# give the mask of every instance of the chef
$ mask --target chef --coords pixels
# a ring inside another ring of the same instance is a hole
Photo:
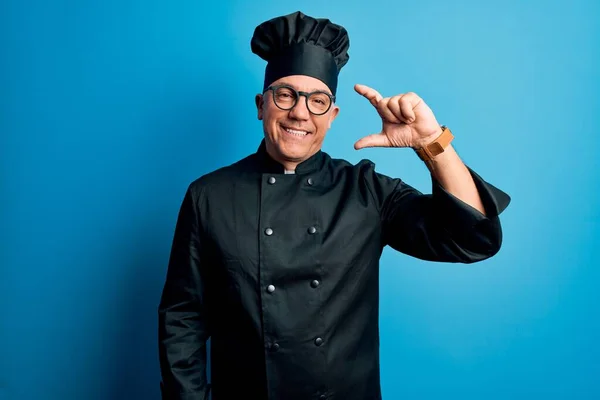
[[[500,249],[503,235],[498,215],[509,205],[510,196],[490,184],[463,163],[452,146],[455,132],[438,122],[425,101],[412,91],[385,98],[373,88],[357,84],[354,90],[365,98],[370,112],[377,112],[382,120],[381,132],[359,139],[354,148],[384,147],[396,152],[411,150],[431,172],[432,194],[423,194],[399,178],[378,173],[372,161],[351,162],[333,158],[320,149],[327,132],[339,113],[336,97],[340,69],[348,62],[349,36],[344,26],[297,12],[267,20],[256,27],[250,44],[253,52],[266,61],[264,86],[255,99],[258,119],[262,122],[263,134],[255,150],[243,159],[202,176],[191,183],[184,195],[176,224],[166,278],[159,307],[159,349],[162,399],[181,400],[227,399],[272,400],[381,400],[379,352],[379,260],[385,246],[410,256],[434,262],[473,263],[493,257]],[[210,337],[210,384],[208,377],[207,341]]]

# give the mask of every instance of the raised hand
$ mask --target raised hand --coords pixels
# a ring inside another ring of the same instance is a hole
[[[374,89],[364,85],[357,84],[354,88],[356,92],[365,97],[375,108],[382,119],[382,127],[381,132],[364,137],[357,141],[354,146],[356,150],[368,147],[406,147],[419,148],[433,140],[443,132],[432,111],[416,93],[410,92],[391,97],[383,98],[381,94]]]

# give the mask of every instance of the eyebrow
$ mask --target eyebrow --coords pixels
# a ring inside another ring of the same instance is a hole
[[[328,90],[324,89],[310,88],[309,91],[312,92],[324,92],[329,94],[332,95],[332,93],[329,93]],[[281,82],[277,85],[284,85],[292,87],[297,90],[299,89],[294,85],[290,83],[284,81],[282,82]]]

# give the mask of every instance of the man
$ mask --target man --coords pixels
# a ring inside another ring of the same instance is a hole
[[[353,400],[380,399],[378,309],[379,291],[379,259],[385,245],[406,254],[430,261],[471,263],[489,258],[499,251],[502,235],[498,217],[511,199],[464,165],[450,144],[453,137],[449,129],[439,125],[426,103],[414,92],[383,99],[376,90],[359,84],[354,88],[374,106],[384,122],[381,133],[358,140],[356,149],[371,146],[413,148],[431,170],[433,194],[424,195],[402,181],[379,174],[367,159],[355,165],[333,158],[321,151],[322,141],[340,109],[335,103],[338,73],[348,60],[349,40],[345,29],[324,19],[315,19],[299,12],[265,21],[256,28],[251,42],[252,50],[267,61],[263,93],[256,96],[258,118],[263,122],[264,138],[255,154],[199,178],[188,187],[179,213],[165,285],[159,309],[160,358],[163,399],[197,400],[208,398],[209,386],[214,400],[233,399],[334,399]],[[211,386],[207,382],[206,341],[211,338]]]

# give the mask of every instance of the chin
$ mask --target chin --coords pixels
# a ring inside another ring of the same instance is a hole
[[[287,146],[277,146],[277,150],[280,155],[284,158],[290,161],[296,162],[306,159],[309,152],[309,147],[301,146],[304,148],[293,148],[294,146]]]

